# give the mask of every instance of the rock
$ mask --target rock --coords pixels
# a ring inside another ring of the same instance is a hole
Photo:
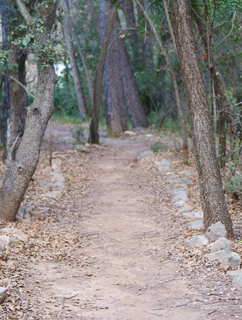
[[[136,135],[136,133],[132,131],[128,131],[128,130],[124,132],[124,135],[128,136],[132,136]]]
[[[205,255],[205,256],[209,261],[213,261],[218,260],[223,268],[227,269],[228,268],[238,268],[240,265],[241,260],[239,255],[236,253],[232,252],[228,252],[224,250],[218,250],[220,251],[210,253]]]
[[[51,190],[53,188],[53,184],[49,182],[46,181],[41,184],[40,185],[41,187],[46,189]]]
[[[52,183],[59,182],[60,181],[61,182],[65,182],[65,178],[60,174],[55,172],[52,172]]]
[[[14,241],[8,236],[4,235],[0,235],[0,243],[3,247],[8,245],[12,242]]]
[[[159,172],[163,173],[172,172],[174,170],[172,166],[160,166],[159,164],[158,168]]]
[[[190,223],[189,224],[190,229],[195,230],[203,230],[204,228],[204,221],[202,220],[198,220]]]
[[[191,206],[186,206],[182,208],[181,208],[176,212],[179,213],[188,212],[186,213],[193,211],[193,207]]]
[[[169,183],[171,184],[175,184],[177,180],[177,177],[175,176],[167,176],[166,178]],[[159,166],[159,163],[158,164]]]
[[[62,163],[62,160],[57,158],[58,159],[53,159],[52,162],[52,166],[55,165],[58,167],[61,167]]]
[[[28,235],[24,233],[20,230],[16,228],[4,227],[6,228],[1,229],[2,233],[5,234],[11,235],[11,237],[15,238],[21,241],[26,242],[28,239]]]
[[[173,204],[176,206],[181,207],[185,205],[186,203],[186,201],[184,200],[179,200]]]
[[[206,245],[208,244],[208,240],[203,236],[199,235],[195,235],[188,243],[188,246],[193,247],[201,246],[202,245]]]
[[[227,275],[229,275],[231,279],[232,278],[236,276],[241,275],[242,277],[242,269],[240,269],[238,270],[229,271],[228,270]]]
[[[146,137],[149,138],[153,137],[153,135],[151,134],[146,134]]]
[[[240,288],[241,290],[242,286],[242,275],[238,275],[234,277],[232,283],[233,286],[237,288]]]
[[[216,223],[211,225],[207,230],[206,235],[208,237],[212,240],[216,240],[220,238],[221,237],[226,237],[227,232],[226,231],[225,227],[220,221]]]
[[[3,287],[0,287],[0,304],[2,304],[6,296],[7,292],[7,288]]]
[[[201,219],[202,221],[203,217],[203,212],[197,212],[193,211],[192,213],[194,217],[194,218],[199,219]]]
[[[66,142],[70,141],[74,141],[74,138],[71,136],[65,136],[61,138],[63,139],[61,140],[68,141]]]
[[[45,194],[43,194],[39,197],[44,198],[48,198],[57,199],[61,197],[62,196],[62,192],[60,191],[52,191]]]
[[[31,218],[34,219],[38,219],[44,214],[42,212],[34,211],[35,212],[31,212]]]
[[[185,188],[182,188],[178,189],[172,189],[171,194],[174,196],[181,193],[186,193],[186,192]]]
[[[189,219],[194,219],[194,217],[192,213],[193,212],[183,212],[182,215],[184,218]]]
[[[190,185],[191,185],[191,181],[187,179],[181,178],[179,180],[178,178],[177,184]]]
[[[180,200],[184,200],[186,202],[188,198],[187,194],[185,193],[180,193],[178,194],[177,194],[173,197],[172,202],[176,202]]]
[[[50,167],[46,167],[43,171],[42,169],[42,174],[50,174],[52,172],[52,168]]]
[[[137,157],[137,160],[139,160],[146,157],[154,155],[153,154],[153,152],[151,151],[147,151],[142,153]]]
[[[21,223],[26,223],[31,224],[31,222],[30,211],[32,210],[31,206],[24,206],[26,207],[21,206],[18,211],[18,212],[16,216],[16,220]]]
[[[55,184],[53,186],[58,190],[62,190],[64,186],[63,182],[59,181],[55,182]]]
[[[25,213],[24,210],[24,206],[21,206],[18,211],[16,217],[17,220],[17,217],[23,218]]]
[[[61,166],[58,166],[58,165],[54,163],[53,165],[52,163],[52,170],[53,168],[54,172],[59,173],[61,174],[62,170],[61,171]]]
[[[145,157],[144,157],[140,159],[141,163],[145,164],[149,164],[153,162],[153,158],[151,156],[147,156]]]
[[[220,238],[213,243],[208,245],[207,248],[210,249],[211,252],[215,252],[220,250],[224,250],[228,252],[232,251],[231,245],[230,241],[225,238],[226,237],[222,237]]]
[[[197,175],[189,171],[185,170],[183,171],[178,171],[178,174],[182,175],[191,176],[195,176]]]
[[[68,144],[67,147],[67,149],[73,149],[74,145],[72,144]]]
[[[175,189],[179,189],[184,188],[187,186],[184,184],[176,184],[172,187]]]

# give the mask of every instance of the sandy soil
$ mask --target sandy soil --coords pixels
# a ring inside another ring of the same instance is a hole
[[[0,277],[0,285],[9,286],[9,296],[5,303],[0,306],[1,319],[80,319],[141,320],[145,319],[196,320],[214,319],[219,320],[242,319],[241,293],[233,288],[227,274],[216,265],[205,261],[203,257],[204,249],[191,250],[185,246],[192,233],[188,230],[186,222],[176,215],[177,209],[172,206],[170,192],[172,188],[163,175],[157,174],[154,164],[142,164],[135,160],[141,152],[149,150],[154,141],[140,136],[102,140],[109,147],[89,147],[90,152],[67,151],[67,143],[62,139],[69,129],[65,127],[56,127],[54,132],[57,137],[54,141],[54,157],[62,159],[62,168],[66,181],[65,192],[60,200],[44,200],[39,196],[44,192],[39,185],[49,179],[41,172],[48,164],[48,145],[46,140],[42,150],[40,164],[26,195],[25,204],[30,204],[37,210],[42,210],[45,217],[28,225],[16,223],[7,224],[18,228],[29,235],[28,243],[20,242],[11,247],[7,258],[1,262]],[[181,170],[186,169],[182,163],[181,155],[170,152],[166,152],[161,155]],[[199,200],[197,182],[195,177],[188,191],[191,199],[190,203],[199,208]],[[192,166],[188,170],[196,172]]]

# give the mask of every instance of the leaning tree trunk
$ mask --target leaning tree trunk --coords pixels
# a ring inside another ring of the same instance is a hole
[[[200,190],[204,216],[205,230],[212,224],[220,221],[225,225],[227,232],[227,237],[234,238],[232,223],[228,209],[225,200],[222,182],[218,161],[216,155],[215,142],[212,127],[205,85],[202,71],[196,48],[193,32],[188,0],[171,0],[172,10],[172,15],[178,54],[189,107],[190,113],[193,142],[196,165],[199,177]]]
[[[68,16],[66,12],[65,14],[64,21],[64,29],[66,42],[68,50],[68,54],[70,59],[71,67],[72,72],[75,86],[78,103],[78,106],[80,114],[82,118],[86,118],[88,112],[87,110],[85,98],[78,68],[77,62],[76,60],[74,46],[72,40],[72,34],[70,25],[68,20]],[[67,13],[68,10],[65,0],[61,1]]]
[[[124,131],[128,129],[127,120],[125,99],[123,91],[121,72],[118,35],[116,31],[118,28],[118,19],[114,23],[114,27],[110,39],[110,43],[106,59],[104,73],[105,102],[106,116],[107,127],[112,130],[113,134],[119,134]],[[100,0],[100,9],[101,13],[100,18],[101,35],[101,39],[103,42],[105,32],[110,14],[110,6],[106,0]]]
[[[54,89],[57,78],[54,71],[53,60],[51,64],[47,64],[40,57],[37,63],[38,75],[38,86],[36,96],[32,105],[27,108],[27,118],[25,130],[22,140],[20,144],[16,159],[9,172],[6,180],[0,189],[0,218],[11,221],[14,221],[19,207],[24,197],[25,192],[29,184],[30,180],[36,169],[39,159],[39,154],[41,145],[46,128],[53,109],[54,95]],[[46,27],[46,31],[44,35],[36,30],[35,34],[36,46],[47,47],[56,13],[56,3],[49,0],[37,16],[43,20],[43,26]],[[22,14],[32,28],[34,29],[35,20],[28,12],[21,0],[17,0],[18,5]]]

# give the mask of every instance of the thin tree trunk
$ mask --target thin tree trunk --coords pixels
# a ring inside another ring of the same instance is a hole
[[[88,69],[85,57],[81,47],[81,43],[80,42],[73,23],[71,17],[70,18],[69,5],[68,0],[64,0],[66,3],[65,9],[66,9],[67,18],[68,22],[70,25],[75,38],[79,53],[81,57],[85,72],[87,80],[89,90],[90,102],[92,106],[92,102],[93,92],[92,83]]]
[[[101,100],[102,84],[103,74],[105,65],[105,61],[107,54],[108,46],[112,30],[113,25],[117,12],[117,7],[115,7],[112,12],[109,19],[106,29],[102,45],[100,56],[99,58],[99,62],[95,76],[94,82],[93,99],[92,98],[93,103],[91,111],[92,113],[92,121],[90,127],[90,134],[89,139],[90,143],[99,143],[99,135],[98,130],[99,118],[100,104]]]
[[[186,164],[188,161],[188,149],[187,134],[184,117],[182,112],[182,108],[180,98],[178,87],[177,83],[176,76],[172,68],[169,57],[160,40],[158,36],[155,28],[153,23],[149,17],[143,6],[141,4],[139,0],[135,0],[141,9],[151,28],[158,44],[160,51],[164,54],[166,61],[167,66],[171,76],[174,88],[177,106],[179,116],[180,120],[182,133],[183,143],[183,159]]]
[[[82,118],[86,118],[88,111],[86,105],[86,103],[82,86],[79,72],[76,59],[75,54],[74,48],[72,40],[72,34],[69,22],[68,23],[68,18],[67,14],[65,14],[64,21],[64,27],[65,37],[67,45],[71,66],[74,82],[77,96],[78,104],[79,111]],[[66,7],[66,2],[63,0],[62,2],[64,7],[65,7],[66,12],[68,11]]]
[[[145,24],[145,29],[144,44],[144,48],[145,62],[147,71],[152,71],[154,70],[153,57],[153,40],[151,36],[149,34],[147,26]],[[150,8],[149,10],[150,4],[148,0],[143,0],[144,4],[144,10],[149,14],[150,12]],[[142,9],[141,10],[144,14],[144,12]]]
[[[172,15],[178,54],[189,106],[194,150],[197,169],[199,177],[200,190],[204,216],[205,230],[212,224],[220,221],[225,225],[228,238],[234,238],[232,223],[225,200],[220,172],[218,162],[216,155],[215,144],[212,127],[205,85],[200,62],[198,58],[193,32],[191,18],[189,10],[189,4],[187,0],[171,0],[172,10]]]
[[[105,101],[106,117],[107,127],[112,130],[113,134],[117,135],[124,131],[128,129],[127,120],[125,99],[123,91],[123,86],[122,82],[120,61],[119,44],[119,39],[118,35],[116,31],[119,27],[117,17],[115,20],[113,29],[110,38],[110,43],[105,62],[104,77]],[[101,13],[100,18],[101,34],[101,38],[102,42],[104,38],[104,32],[107,26],[108,18],[110,15],[110,6],[106,0],[100,0],[100,9]]]

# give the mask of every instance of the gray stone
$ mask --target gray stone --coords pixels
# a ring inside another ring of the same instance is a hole
[[[129,136],[137,135],[136,134],[136,133],[132,131],[127,130],[127,131],[124,132],[124,135]]]
[[[21,241],[26,242],[28,239],[28,235],[24,233],[20,230],[16,228],[4,227],[6,228],[1,229],[1,231],[4,235],[5,234],[11,235],[11,237],[15,238]]]
[[[52,191],[45,194],[43,194],[39,197],[44,198],[57,199],[61,197],[62,196],[62,192],[60,191]]]
[[[177,184],[180,184],[191,185],[191,181],[187,179],[181,178],[179,180],[178,178]]]
[[[175,184],[177,180],[177,177],[175,176],[167,176],[166,178],[169,183],[171,184]]]
[[[7,288],[3,287],[0,287],[0,304],[2,304],[6,296],[7,292]]]
[[[55,172],[52,172],[52,182],[54,183],[59,181],[64,182],[65,182],[65,178],[60,174]]]
[[[188,199],[188,197],[186,193],[180,193],[178,194],[177,194],[173,197],[172,202],[176,202],[180,200],[182,200],[187,201]]]
[[[233,277],[240,275],[242,276],[242,269],[238,269],[240,270],[235,270],[229,271],[228,270],[227,275],[231,276],[229,277],[233,279]]]
[[[173,168],[169,161],[168,161],[164,159],[162,159],[158,165],[158,167],[161,166],[167,166],[172,168],[173,170]]]
[[[191,206],[186,206],[182,208],[181,208],[176,212],[179,213],[188,212],[186,213],[193,211],[193,207]]]
[[[174,206],[180,207],[184,206],[186,203],[186,201],[184,200],[179,200],[173,204],[176,205]]]
[[[182,175],[191,176],[195,176],[197,175],[189,171],[185,170],[183,171],[178,171],[178,174]]]
[[[37,219],[38,219],[44,214],[42,212],[34,211],[32,212],[31,213],[31,218],[34,219],[32,218]]]
[[[149,138],[153,137],[153,135],[151,134],[146,134],[146,137]]]
[[[160,173],[165,173],[172,172],[174,170],[173,167],[167,166],[158,166],[158,169]]]
[[[199,219],[203,219],[203,212],[199,212],[193,211],[193,214],[194,218]]]
[[[220,238],[221,237],[226,237],[227,232],[226,231],[225,227],[220,221],[216,223],[211,225],[207,230],[206,235],[208,237],[212,240],[216,240]]]
[[[68,144],[67,147],[67,149],[73,149],[73,144]]]
[[[50,174],[52,172],[52,168],[50,167],[46,167],[46,168],[42,170],[42,174]]]
[[[203,230],[204,228],[204,221],[202,220],[198,220],[190,223],[189,224],[190,229],[195,230]]]
[[[234,277],[232,283],[233,286],[237,288],[242,289],[242,275],[238,275]]]
[[[21,206],[18,211],[17,214],[16,219],[18,215],[20,218],[23,218],[25,213],[24,210],[24,206]]]
[[[52,168],[54,164],[55,165],[58,167],[61,167],[62,161],[63,160],[56,158],[58,159],[53,159],[52,162]]]
[[[241,260],[239,255],[236,253],[232,252],[228,252],[224,250],[218,250],[220,251],[210,253],[205,255],[205,256],[209,261],[213,261],[218,260],[223,268],[227,269],[228,268],[238,268],[240,265]]]
[[[144,157],[140,159],[141,163],[146,164],[152,163],[153,162],[153,158],[151,156],[147,156],[145,157]]]
[[[54,183],[56,184],[52,185],[56,188],[55,189],[59,190],[59,191],[63,189],[64,185],[64,183],[60,181],[58,181]]]
[[[185,188],[182,188],[178,189],[172,189],[171,194],[174,196],[181,193],[186,193],[186,192]]]
[[[137,157],[137,160],[139,160],[146,157],[154,155],[153,154],[153,152],[151,151],[147,151],[142,153]]]
[[[195,235],[188,243],[188,246],[193,247],[201,246],[202,245],[206,245],[208,244],[208,240],[203,236],[199,235]]]
[[[49,182],[46,181],[41,184],[40,185],[41,187],[46,189],[51,190],[53,188],[53,184]]]
[[[182,215],[184,218],[189,219],[194,219],[194,217],[192,213],[193,212],[183,212]]]
[[[4,247],[8,245],[12,242],[14,241],[8,236],[4,235],[0,235],[0,244]],[[2,232],[2,229],[1,230]]]
[[[230,241],[225,238],[226,237],[222,237],[220,238],[213,243],[208,245],[207,248],[210,249],[211,252],[215,252],[220,250],[224,250],[228,252],[232,251],[231,245]]]

